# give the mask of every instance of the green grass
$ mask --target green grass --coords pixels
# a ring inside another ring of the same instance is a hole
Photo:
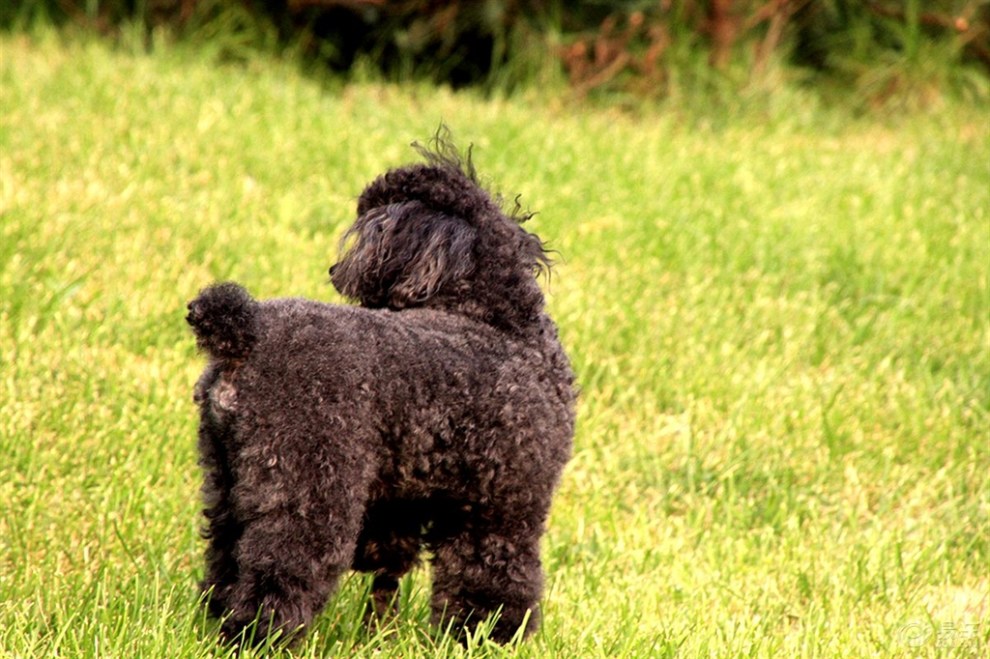
[[[427,625],[428,569],[417,570],[406,583],[402,614],[386,629],[368,633],[359,624],[366,581],[350,576],[295,654],[306,656],[737,657],[979,656],[990,643],[990,290],[990,138],[985,109],[951,106],[890,125],[789,105],[765,117],[716,122],[718,130],[646,112],[636,117],[535,99],[487,101],[424,86],[320,85],[286,64],[262,60],[231,68],[177,47],[137,56],[87,42],[5,35],[0,41],[0,650],[3,656],[195,657],[223,655],[196,600],[195,583],[202,571],[192,386],[202,365],[183,320],[185,302],[210,280],[234,277],[260,297],[298,295],[338,301],[325,275],[363,184],[386,168],[413,158],[408,142],[426,138],[443,118],[463,143],[473,142],[480,172],[539,212],[531,224],[560,254],[547,294],[583,389],[574,457],[564,476],[544,546],[548,585],[542,631],[517,648],[497,649],[480,637],[468,653]]]

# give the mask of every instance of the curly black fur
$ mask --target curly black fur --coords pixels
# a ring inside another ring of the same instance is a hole
[[[187,322],[193,327],[199,349],[218,358],[235,359],[247,356],[256,339],[255,332],[255,303],[244,289],[236,284],[230,282],[217,284],[208,289],[209,294],[200,296],[196,303],[188,306]]]
[[[205,476],[207,571],[202,587],[226,637],[237,639],[256,618],[255,642],[277,631],[290,635],[309,624],[328,599],[340,575],[349,568],[373,574],[373,609],[381,614],[392,606],[400,577],[412,567],[424,546],[432,551],[434,621],[462,632],[498,611],[493,638],[506,642],[522,627],[527,634],[538,626],[542,579],[539,546],[554,489],[569,455],[574,423],[574,379],[534,275],[548,263],[542,243],[479,186],[470,164],[440,141],[425,163],[395,169],[371,183],[358,200],[358,219],[345,237],[343,258],[330,270],[336,288],[363,306],[334,306],[298,298],[256,302],[236,283],[208,286],[189,306],[188,320],[210,361],[194,390],[200,413],[199,445]]]

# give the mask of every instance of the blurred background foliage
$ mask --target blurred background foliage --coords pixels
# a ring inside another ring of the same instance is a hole
[[[293,52],[314,68],[349,74],[371,71],[398,79],[419,78],[456,87],[473,86],[502,92],[552,79],[563,81],[576,95],[614,99],[673,98],[692,92],[771,88],[787,83],[811,87],[864,108],[926,109],[948,95],[986,102],[990,75],[990,0],[274,0],[15,0],[0,7],[0,29],[21,29],[40,23],[78,27],[114,38],[139,31],[148,46],[156,35],[210,43],[224,59],[243,59],[262,51]]]

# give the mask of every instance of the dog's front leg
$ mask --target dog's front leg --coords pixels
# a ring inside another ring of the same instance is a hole
[[[451,625],[453,632],[462,638],[492,614],[499,614],[489,638],[500,643],[509,642],[521,628],[525,637],[539,626],[539,600],[542,590],[542,570],[539,558],[539,532],[520,533],[518,529],[487,529],[483,531],[475,528],[463,532],[437,545],[433,562],[432,622],[442,626]]]

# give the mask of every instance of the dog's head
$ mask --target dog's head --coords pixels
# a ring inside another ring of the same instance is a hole
[[[332,282],[341,293],[367,307],[399,309],[429,306],[469,314],[497,326],[516,327],[534,321],[542,308],[543,298],[534,277],[550,265],[541,239],[519,226],[530,215],[502,211],[499,201],[486,192],[478,182],[469,156],[462,159],[441,131],[434,140],[434,149],[418,148],[428,162],[391,170],[368,185],[358,200],[358,219],[344,236],[340,261],[330,269]]]

